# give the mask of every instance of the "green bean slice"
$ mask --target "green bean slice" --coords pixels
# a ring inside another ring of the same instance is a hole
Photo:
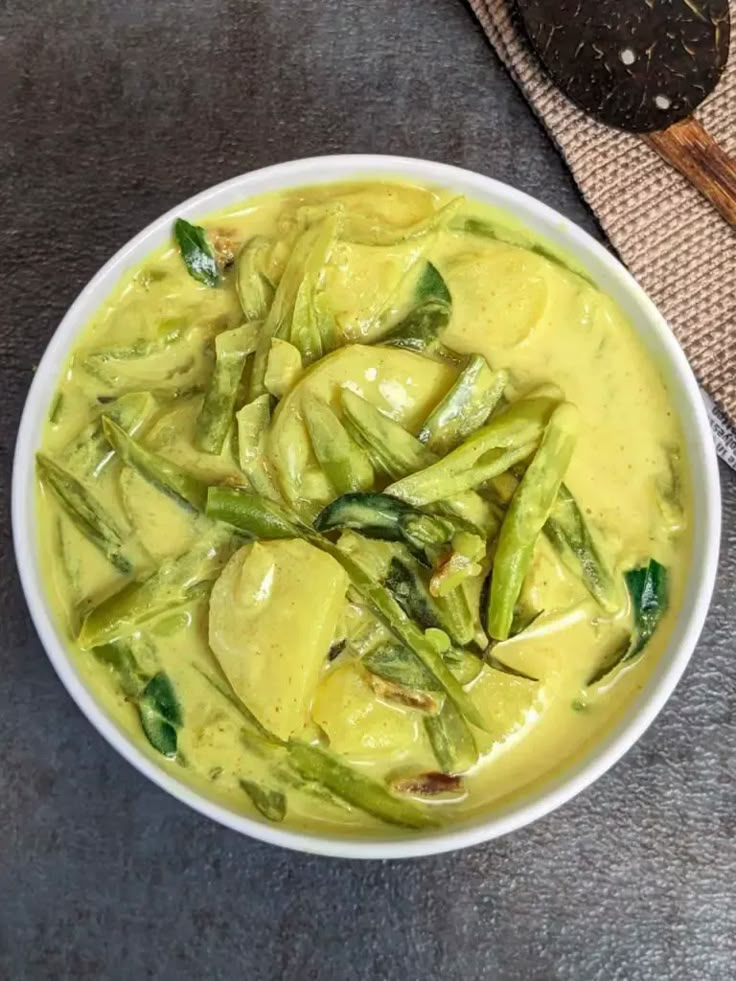
[[[494,559],[488,611],[488,630],[491,637],[500,641],[509,637],[515,609],[524,579],[531,564],[535,543],[550,514],[569,463],[576,441],[579,422],[577,409],[569,403],[563,403],[552,413],[540,446],[515,492],[503,522]]]

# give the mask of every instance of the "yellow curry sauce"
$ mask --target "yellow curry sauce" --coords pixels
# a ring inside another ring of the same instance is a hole
[[[689,496],[680,459],[683,438],[663,378],[613,301],[507,216],[466,200],[453,207],[450,219],[402,240],[400,231],[431,220],[452,195],[401,183],[356,183],[299,190],[261,197],[203,222],[221,263],[220,284],[213,288],[193,279],[173,244],[130,271],[78,338],[51,407],[41,450],[86,485],[125,531],[127,560],[122,571],[85,537],[43,480],[38,485],[39,538],[52,606],[90,691],[134,743],[174,776],[238,812],[257,814],[241,780],[280,790],[288,803],[284,824],[321,832],[373,835],[401,832],[313,785],[300,782],[251,735],[232,689],[268,731],[320,743],[375,780],[438,769],[420,708],[407,706],[370,681],[349,641],[354,602],[347,575],[334,558],[299,539],[245,543],[161,491],[133,466],[120,464],[99,432],[99,417],[123,394],[129,417],[120,423],[144,446],[209,484],[246,485],[233,426],[219,455],[194,449],[194,436],[212,366],[215,337],[245,323],[235,284],[239,263],[228,264],[245,242],[264,236],[263,276],[277,286],[304,229],[335,217],[334,243],[320,275],[320,300],[333,316],[341,346],[301,371],[288,350],[272,355],[270,391],[280,394],[265,438],[266,479],[308,523],[337,495],[316,460],[304,420],[305,405],[316,397],[337,410],[346,387],[415,434],[454,383],[467,355],[482,355],[494,371],[506,370],[505,404],[537,391],[556,393],[579,409],[579,433],[564,479],[617,583],[617,609],[604,611],[541,534],[520,597],[537,618],[516,636],[493,645],[493,657],[536,681],[485,666],[464,687],[486,723],[472,730],[480,761],[464,773],[459,791],[421,803],[443,824],[463,821],[558,772],[611,726],[644,683],[665,644],[687,569]],[[210,540],[234,556],[184,601],[126,630],[141,675],[167,674],[181,707],[176,757],[167,759],[150,746],[142,731],[138,705],[115,666],[75,641],[86,614],[129,581],[184,553],[204,567]],[[645,649],[593,685],[587,684],[601,660],[630,633],[633,614],[622,574],[653,559],[668,570],[669,608]],[[453,302],[440,354],[375,345],[407,309],[421,269],[429,262],[439,271]],[[481,488],[502,515],[518,479],[505,474]],[[465,590],[477,607],[482,576]],[[355,546],[354,533],[346,531],[340,543],[348,552]],[[246,383],[239,388],[238,408],[248,399]]]

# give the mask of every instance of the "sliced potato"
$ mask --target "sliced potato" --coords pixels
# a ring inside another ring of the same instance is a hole
[[[389,758],[397,761],[410,754],[416,755],[421,734],[420,715],[416,712],[391,705],[377,697],[356,662],[348,662],[338,666],[329,673],[319,685],[312,710],[312,717],[328,736],[331,748],[336,752],[355,759]]]
[[[494,244],[461,253],[443,268],[453,300],[453,317],[447,343],[453,347],[453,337],[463,337],[466,331],[476,336],[481,330],[494,339],[494,345],[501,349],[511,348],[524,342],[534,331],[543,318],[547,307],[549,288],[549,263],[537,254],[512,247]]]
[[[233,689],[266,728],[283,739],[302,730],[308,719],[309,707],[344,605],[348,582],[347,575],[335,559],[301,540],[282,540],[255,543],[244,546],[231,558],[213,588],[210,600],[209,637],[210,645]]]
[[[482,753],[486,753],[497,743],[503,742],[511,738],[527,725],[533,724],[543,706],[543,690],[539,683],[510,675],[484,667],[470,689],[471,696],[487,723],[488,731],[473,730],[477,748]]]

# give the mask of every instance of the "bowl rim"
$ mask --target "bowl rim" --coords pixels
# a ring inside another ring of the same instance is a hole
[[[273,165],[233,177],[194,195],[154,220],[117,251],[81,290],[49,340],[26,397],[14,452],[11,511],[16,563],[31,618],[51,664],[78,707],[107,742],[142,774],[180,801],[222,825],[256,839],[303,852],[335,857],[393,859],[437,854],[484,842],[521,828],[563,805],[599,778],[631,748],[664,706],[689,662],[704,623],[715,582],[720,538],[720,491],[717,459],[705,409],[693,372],[663,316],[621,263],[589,234],[549,206],[502,182],[463,168],[417,158],[377,154],[340,154],[304,158]],[[585,266],[591,261],[610,288],[623,292],[651,331],[668,370],[668,381],[682,401],[681,420],[686,432],[697,509],[691,569],[699,574],[684,598],[669,644],[641,692],[633,698],[616,723],[554,777],[536,782],[531,792],[519,791],[506,803],[468,824],[418,836],[359,839],[291,830],[264,823],[228,809],[176,779],[143,754],[105,712],[84,683],[53,621],[38,568],[40,558],[34,519],[34,458],[51,395],[72,342],[130,265],[136,264],[163,241],[174,218],[203,216],[270,190],[370,178],[414,179],[430,186],[463,187],[470,196],[493,200],[527,225],[545,225],[542,234],[575,251],[575,258]]]

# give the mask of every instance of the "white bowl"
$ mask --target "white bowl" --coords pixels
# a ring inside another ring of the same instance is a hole
[[[596,780],[632,746],[658,714],[683,673],[703,626],[715,580],[720,536],[720,496],[717,461],[703,403],[692,371],[663,317],[623,266],[589,235],[549,207],[498,181],[452,166],[415,159],[388,156],[356,155],[319,157],[281,164],[234,178],[198,194],[153,222],[119,251],[84,288],[59,325],[37,369],[22,416],[15,453],[12,494],[12,519],[17,565],[33,621],[54,668],[78,706],[113,747],[146,776],[180,800],[226,826],[263,841],[313,853],[354,858],[396,858],[438,853],[482,842],[519,828],[555,809]],[[260,823],[212,802],[152,763],[106,715],[84,682],[54,622],[44,595],[35,520],[34,459],[60,370],[76,337],[126,271],[169,240],[174,217],[196,219],[262,193],[303,185],[382,175],[442,186],[511,212],[532,229],[569,252],[620,306],[661,369],[682,422],[693,493],[693,549],[686,591],[667,647],[642,691],[634,698],[616,725],[573,765],[548,782],[470,824],[421,836],[363,841],[309,834]]]

